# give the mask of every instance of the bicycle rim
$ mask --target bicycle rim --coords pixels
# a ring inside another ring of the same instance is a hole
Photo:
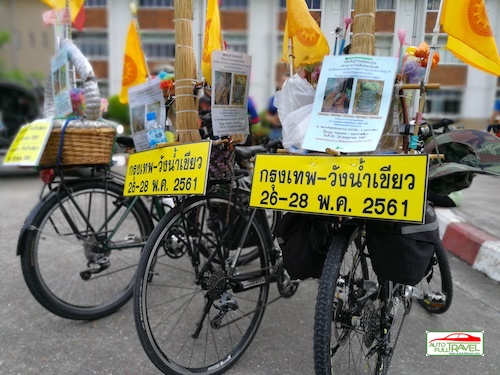
[[[437,296],[434,298],[430,298],[418,299],[418,303],[430,313],[439,314],[445,313],[451,305],[453,294],[453,288],[452,277],[446,251],[440,241],[435,247],[435,253],[433,259],[433,265],[427,274],[417,286],[417,288],[424,292],[428,296]],[[439,296],[445,296],[446,299],[444,304]]]
[[[267,283],[243,292],[233,292],[229,286],[227,274],[224,270],[227,258],[223,262],[214,260],[207,268],[200,282],[196,283],[196,276],[192,261],[200,260],[197,269],[201,269],[207,261],[207,257],[215,251],[215,244],[220,243],[225,250],[226,258],[230,252],[227,247],[228,239],[225,235],[231,232],[231,223],[241,222],[245,215],[233,207],[232,212],[237,212],[238,221],[233,217],[229,222],[224,222],[226,216],[220,214],[227,211],[228,201],[223,198],[192,197],[185,200],[183,215],[180,206],[176,206],[159,223],[148,240],[139,266],[134,297],[134,315],[137,329],[142,346],[153,363],[165,374],[190,374],[194,373],[217,374],[223,373],[236,362],[250,344],[263,317],[269,287]],[[245,242],[245,251],[258,253],[258,259],[238,266],[235,277],[253,271],[262,276],[268,275],[268,262],[264,239],[260,226],[254,221]],[[199,250],[200,256],[193,256],[190,249]],[[226,309],[231,304],[232,308]]]
[[[315,314],[314,337],[314,348],[315,370],[317,375],[344,374],[375,374],[383,360],[375,348],[380,338],[380,320],[381,304],[377,295],[378,291],[376,275],[371,268],[369,261],[362,253],[363,244],[358,234],[357,228],[350,226],[342,226],[336,235],[330,247],[320,280]]]
[[[123,186],[103,181],[86,181],[71,186],[69,194],[63,189],[55,196],[46,201],[40,208],[30,225],[31,229],[21,254],[22,269],[27,284],[35,298],[48,310],[64,318],[83,320],[95,319],[111,314],[126,303],[132,297],[134,278],[142,247],[148,234],[152,231],[152,223],[143,205],[135,204],[126,216],[126,205],[120,205]],[[70,221],[76,226],[77,234],[70,226]],[[87,224],[81,213],[88,219]],[[123,220],[119,226],[119,220]]]

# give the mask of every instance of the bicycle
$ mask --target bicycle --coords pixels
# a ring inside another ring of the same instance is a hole
[[[451,274],[445,251],[440,240],[436,242],[432,259],[423,280],[415,287],[380,278],[374,271],[366,241],[366,220],[349,219],[342,222],[330,246],[319,283],[314,326],[314,355],[315,371],[317,375],[336,373],[347,374],[386,374],[388,370],[405,318],[409,314],[413,298],[430,313],[445,313],[451,304],[453,294]]]
[[[94,320],[112,314],[128,302],[132,296],[135,273],[142,249],[154,226],[172,207],[160,195],[144,198],[123,196],[125,177],[106,166],[91,167],[72,169],[46,169],[41,171],[41,178],[45,182],[40,201],[27,218],[20,232],[17,249],[25,281],[34,298],[49,311],[64,318],[78,320]],[[133,148],[133,141],[131,137],[119,136],[116,142],[125,148]],[[252,157],[259,149],[237,150],[238,160]],[[242,200],[248,202],[249,191],[241,190]]]
[[[132,297],[135,269],[146,239],[153,229],[153,222],[164,216],[166,208],[159,197],[149,199],[149,208],[146,200],[138,197],[123,197],[124,177],[112,171],[107,167],[85,167],[72,171],[58,170],[57,175],[45,169],[42,174],[45,183],[40,202],[34,207],[25,222],[19,236],[17,252],[20,256],[23,275],[30,292],[41,305],[54,314],[68,319],[91,320],[110,315],[121,307]]]
[[[283,268],[279,249],[275,245],[264,210],[246,207],[238,199],[238,193],[220,195],[215,189],[205,196],[195,196],[186,198],[161,219],[146,243],[137,272],[137,279],[134,292],[134,315],[136,327],[143,348],[156,367],[166,374],[187,374],[194,373],[221,374],[234,365],[251,343],[261,322],[266,306],[281,297],[292,297],[299,284],[291,281]],[[269,284],[276,282],[280,296],[268,302]]]

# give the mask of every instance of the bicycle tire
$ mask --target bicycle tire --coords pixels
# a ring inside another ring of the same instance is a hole
[[[359,235],[359,226],[350,224],[341,226],[333,239],[328,252],[319,284],[314,323],[314,362],[316,375],[347,374],[375,374],[384,373],[387,369],[389,357],[373,349],[377,342],[377,336],[380,332],[380,315],[381,303],[378,297],[370,298],[366,289],[365,283],[371,283],[374,288],[377,284],[377,279],[364,252],[364,244],[362,239]],[[370,357],[366,358],[370,350],[374,352]]]
[[[120,308],[132,297],[135,273],[143,243],[154,227],[147,209],[141,201],[136,201],[119,227],[118,220],[126,210],[131,201],[122,197],[123,185],[109,181],[97,180],[83,180],[68,184],[68,190],[63,188],[50,194],[46,199],[36,206],[25,224],[26,234],[21,236],[19,244],[22,271],[26,283],[33,296],[44,308],[63,318],[78,320],[94,320],[111,314]],[[84,221],[74,202],[83,209],[93,228],[102,228],[94,233]],[[64,211],[77,227],[80,238],[72,230]],[[109,247],[102,247],[113,229],[115,232]],[[107,227],[103,225],[106,215],[110,218],[115,210],[117,214],[110,219]],[[100,272],[91,273],[90,269],[104,268],[107,263],[108,267]]]
[[[196,282],[197,278],[195,270],[199,272],[214,249],[207,247],[223,243],[226,257],[231,253],[224,234],[231,233],[231,224],[239,221],[230,218],[228,228],[221,222],[219,212],[225,212],[228,206],[232,208],[236,216],[248,220],[245,209],[240,209],[223,197],[196,196],[187,198],[183,203],[176,206],[158,223],[147,242],[139,265],[134,293],[134,320],[141,344],[153,364],[165,374],[183,374],[201,373],[213,375],[223,373],[237,361],[248,347],[256,334],[264,313],[269,291],[268,281],[248,291],[239,292],[228,289],[227,276],[222,267],[227,263],[228,258],[218,261],[214,260],[206,269],[200,282]],[[258,260],[245,264],[238,264],[235,278],[243,272],[255,272],[263,278],[269,275],[269,263],[265,234],[257,221],[253,220],[244,244],[251,251],[258,248]],[[222,310],[215,307],[219,302],[223,306],[223,296],[237,304],[237,309],[229,311],[217,322],[217,316]],[[193,256],[195,241],[207,248],[200,250],[200,257]],[[224,228],[223,232],[216,233],[215,228]],[[199,328],[199,336],[192,335]],[[200,321],[202,315],[206,318]]]
[[[446,297],[444,304],[432,300],[432,298],[417,299],[418,303],[429,312],[435,314],[441,314],[446,312],[451,306],[453,295],[453,285],[451,272],[449,263],[445,248],[440,240],[435,247],[435,253],[433,259],[433,265],[421,282],[416,287],[428,295],[438,293],[443,293]]]

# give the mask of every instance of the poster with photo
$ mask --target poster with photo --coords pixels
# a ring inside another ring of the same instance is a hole
[[[212,75],[213,79],[211,103],[212,107],[212,119],[214,135],[219,136],[223,136],[233,134],[249,134],[249,124],[247,112],[249,85],[249,81],[251,70],[251,56],[235,52],[221,51],[212,51]]]
[[[130,122],[132,135],[136,151],[141,151],[149,149],[149,145],[146,128],[147,118],[147,113],[152,112],[156,112],[156,119],[165,131],[166,112],[163,92],[160,88],[160,77],[156,77],[150,81],[129,88],[128,92],[129,98]]]
[[[302,148],[310,150],[324,152],[327,148],[334,149],[344,152],[370,152],[376,149],[387,119],[392,99],[397,65],[397,58],[365,55],[342,55],[338,56],[328,56],[324,59],[317,87],[311,116]]]
[[[51,64],[52,83],[54,98],[54,108],[56,117],[64,117],[68,116],[73,112],[70,94],[69,66],[68,53],[66,48],[62,48],[52,59]]]

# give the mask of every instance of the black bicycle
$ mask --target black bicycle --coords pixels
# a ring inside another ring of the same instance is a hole
[[[270,283],[276,282],[281,297],[291,297],[295,292],[298,284],[290,280],[282,265],[280,250],[274,245],[265,210],[250,209],[238,199],[239,193],[221,194],[215,189],[205,196],[188,197],[161,219],[146,243],[137,272],[137,278],[134,295],[134,314],[136,327],[142,346],[153,363],[165,374],[190,374],[194,373],[221,374],[234,364],[249,346],[258,329],[267,305],[275,301],[268,301]]]
[[[337,374],[386,374],[388,370],[405,318],[409,314],[414,298],[430,313],[445,313],[451,304],[453,294],[451,273],[445,251],[439,239],[434,246],[434,253],[426,270],[423,280],[416,286],[407,285],[379,277],[374,270],[370,253],[366,239],[366,220],[353,219],[343,222],[332,241],[327,255],[319,285],[315,315],[314,334],[314,355],[315,371],[316,375]]]

